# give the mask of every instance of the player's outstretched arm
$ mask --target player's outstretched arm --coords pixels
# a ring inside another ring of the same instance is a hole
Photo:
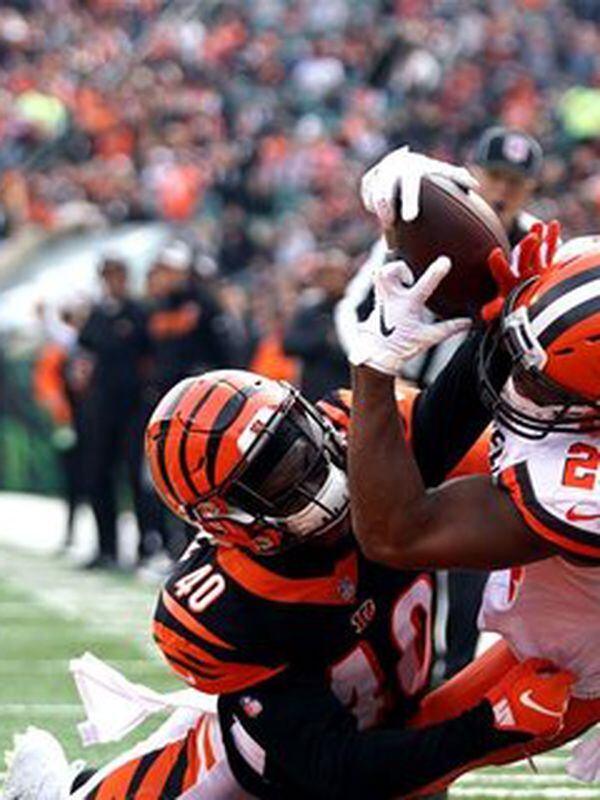
[[[348,465],[353,526],[362,549],[369,558],[392,566],[410,568],[439,566],[445,567],[497,568],[541,559],[552,553],[550,547],[529,530],[506,493],[486,476],[471,477],[450,482],[437,489],[427,491],[405,437],[402,422],[395,412],[393,382],[391,378],[366,367],[353,369],[353,422],[349,445]]]
[[[354,715],[343,707],[328,687],[316,680],[277,679],[234,696],[223,696],[219,701],[221,724],[229,762],[238,780],[249,793],[265,800],[278,798],[312,800],[381,800],[406,795],[469,765],[499,749],[529,740],[531,736],[554,735],[560,728],[568,702],[572,675],[549,668],[547,662],[531,660],[518,665],[474,708],[445,722],[418,730],[387,728],[359,730]],[[522,702],[523,693],[534,701],[528,705]]]

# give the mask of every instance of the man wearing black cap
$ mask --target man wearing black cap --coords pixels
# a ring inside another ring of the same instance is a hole
[[[197,275],[195,281],[192,271],[192,252],[184,242],[177,241],[168,245],[159,252],[152,268],[157,279],[157,291],[154,303],[149,310],[147,328],[154,352],[153,403],[172,386],[187,375],[200,373],[204,370],[229,366],[234,363],[229,338],[225,314],[217,298]]]
[[[484,131],[476,147],[474,162],[470,169],[479,182],[478,191],[494,209],[500,218],[508,234],[511,246],[515,246],[528,231],[535,219],[524,210],[535,190],[543,163],[543,155],[541,147],[537,141],[529,135],[521,131],[499,127],[492,127]]]

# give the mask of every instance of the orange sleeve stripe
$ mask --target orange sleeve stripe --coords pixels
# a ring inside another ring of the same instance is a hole
[[[140,799],[146,797],[164,797],[163,791],[170,777],[172,771],[185,745],[185,741],[181,741],[173,745],[169,745],[163,750],[147,772],[139,786],[138,792]]]
[[[285,669],[287,665],[273,667],[235,662],[220,661],[210,654],[191,644],[159,623],[155,623],[154,627],[156,640],[165,657],[175,671],[187,680],[190,674],[194,679],[194,687],[212,694],[235,691],[268,679]]]
[[[323,398],[318,401],[316,405],[335,425],[347,433],[351,425],[350,424],[352,397],[352,392],[347,389],[339,389],[330,392]]]
[[[333,423],[345,431],[349,431],[351,427],[351,411],[353,396],[349,389],[340,389],[318,401],[317,405]],[[396,402],[399,415],[403,421],[405,426],[407,439],[410,441],[412,409],[419,392],[414,388],[407,386],[402,386],[401,390],[396,392]]]
[[[460,476],[478,474],[489,474],[490,469],[489,460],[490,429],[488,427],[463,458],[447,477],[447,479]]]
[[[184,776],[181,789],[184,791],[191,788],[197,781],[201,771],[205,767],[200,757],[200,748],[199,744],[200,732],[202,726],[206,724],[206,715],[202,715],[199,721],[192,732],[188,735],[186,744],[187,750],[187,765]]]
[[[597,545],[586,543],[580,540],[586,536],[586,532],[572,526],[547,512],[535,499],[530,487],[526,464],[522,462],[503,471],[500,475],[500,481],[508,490],[515,505],[528,526],[539,535],[561,548],[574,554],[594,559],[600,559],[600,535]],[[559,527],[563,528],[563,532],[557,531]],[[587,536],[596,536],[591,533]]]
[[[220,567],[242,587],[253,594],[278,603],[302,603],[324,605],[347,605],[353,602],[353,591],[346,596],[342,589],[344,580],[350,581],[355,587],[357,582],[357,558],[354,552],[338,562],[332,574],[323,578],[301,579],[292,579],[275,573],[260,565],[239,550],[219,548],[217,552],[217,560]]]
[[[102,782],[93,796],[95,800],[127,800],[130,796],[129,791],[129,787],[142,759],[139,758],[125,764],[112,773]]]
[[[259,666],[234,664],[226,665],[231,671],[220,676],[210,677],[195,674],[192,667],[188,670],[174,662],[166,655],[169,664],[174,672],[181,676],[188,684],[193,683],[193,687],[208,694],[225,694],[240,691],[270,679],[286,669],[286,665],[271,669]]]
[[[185,675],[191,673],[197,675],[201,672],[206,678],[210,678],[214,675],[218,675],[223,668],[221,665],[217,665],[205,663],[193,658],[175,645],[157,638],[156,641],[162,652],[165,657],[174,668],[177,668],[180,673]]]
[[[198,621],[187,611],[183,608],[163,589],[161,596],[162,603],[170,614],[187,629],[200,638],[210,643],[228,650],[234,650],[234,647],[213,633]]]
[[[208,669],[211,667],[219,667],[223,662],[204,649],[192,643],[187,639],[181,636],[166,626],[156,620],[153,627],[154,633],[162,647],[175,649],[180,652],[198,660]]]

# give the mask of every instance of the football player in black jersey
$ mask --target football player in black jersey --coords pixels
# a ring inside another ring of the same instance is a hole
[[[147,430],[147,449],[155,485],[171,509],[206,532],[193,542],[160,592],[154,619],[154,637],[171,667],[194,689],[218,694],[218,715],[174,716],[149,740],[95,774],[79,778],[73,797],[83,800],[139,798],[380,798],[405,797],[440,777],[499,748],[558,731],[569,697],[570,674],[555,672],[547,662],[525,662],[489,691],[476,707],[441,724],[413,731],[406,726],[428,684],[431,659],[431,622],[435,600],[432,578],[427,571],[401,573],[367,561],[351,536],[344,452],[351,398],[338,393],[317,409],[289,386],[243,372],[223,371],[184,380],[170,391],[155,410]],[[439,480],[454,464],[478,425],[473,412],[452,444],[428,418],[438,402],[461,408],[463,392],[451,367],[433,389],[414,400],[400,399],[400,412],[411,426],[413,446],[428,484]],[[463,349],[463,370],[471,367],[470,341]],[[529,696],[550,715],[520,701]]]

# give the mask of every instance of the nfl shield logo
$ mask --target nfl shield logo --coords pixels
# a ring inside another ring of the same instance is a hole
[[[341,597],[345,601],[349,601],[354,598],[355,592],[355,586],[353,581],[349,577],[345,576],[346,577],[341,578],[338,584],[338,592]]]
[[[263,709],[262,705],[258,699],[249,696],[245,696],[240,699],[240,703],[246,715],[251,718],[255,718],[261,713]]]

